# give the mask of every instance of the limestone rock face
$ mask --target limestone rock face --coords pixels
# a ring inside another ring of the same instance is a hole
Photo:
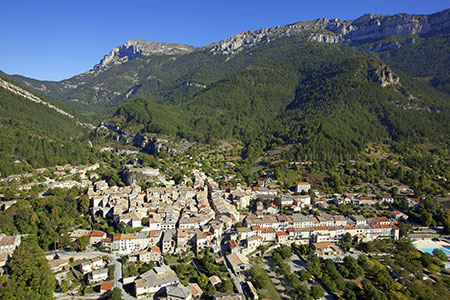
[[[383,64],[371,72],[371,75],[374,82],[378,83],[383,87],[392,86],[396,86],[400,84],[400,78],[396,76],[395,76],[390,68]]]
[[[247,31],[210,45],[205,47],[216,53],[227,54],[232,54],[240,51],[245,47],[249,47],[268,43],[279,37],[292,36],[305,32],[312,31],[308,38],[309,41],[314,41],[330,43],[346,42],[351,43],[360,41],[373,39],[377,40],[392,36],[396,36],[408,34],[424,34],[436,30],[441,30],[450,26],[450,9],[449,9],[430,15],[417,15],[399,14],[390,16],[388,15],[366,14],[353,21],[340,20],[336,18],[332,19],[321,18],[310,21],[304,21],[289,25]],[[375,48],[374,51],[384,51],[389,49],[381,50],[382,48]],[[395,49],[395,45],[393,44],[388,46]]]
[[[329,35],[321,34],[313,33],[315,34],[311,34],[308,39],[309,41],[313,41],[329,43],[337,43],[342,42],[345,40],[341,37],[336,35]]]
[[[195,48],[195,47],[190,46],[182,44],[169,44],[154,42],[150,42],[138,40],[131,40],[126,43],[120,46],[113,49],[110,54],[104,56],[100,63],[94,66],[94,70],[101,69],[107,67],[111,64],[119,64],[127,61],[130,59],[136,58],[141,56],[158,55],[169,55],[184,54],[192,52]]]
[[[121,173],[123,181],[128,185],[135,185],[139,183],[142,179],[144,182],[151,181],[159,181],[164,178],[160,178],[161,176],[159,169],[147,168],[138,168],[131,165],[125,165]]]

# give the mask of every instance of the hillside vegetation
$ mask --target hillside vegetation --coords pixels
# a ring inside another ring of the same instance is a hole
[[[141,132],[164,134],[205,142],[212,142],[219,139],[238,139],[261,150],[269,144],[291,143],[295,145],[294,155],[298,158],[312,155],[317,158],[344,157],[350,158],[362,150],[369,141],[417,142],[427,140],[440,143],[447,141],[450,127],[450,106],[448,94],[442,93],[432,87],[401,72],[397,74],[377,58],[362,56],[345,46],[314,43],[303,43],[291,55],[250,65],[234,74],[216,82],[184,101],[180,100],[172,104],[159,104],[142,98],[120,106],[115,115],[115,120],[125,127],[139,128]],[[380,80],[386,80],[386,86],[382,86]],[[400,76],[399,83],[393,81]]]
[[[88,137],[89,133],[87,129],[76,125],[74,121],[41,104],[36,103],[1,88],[0,89],[0,172],[1,177],[35,168],[69,163],[76,164],[85,164],[96,160],[93,150],[88,147]]]

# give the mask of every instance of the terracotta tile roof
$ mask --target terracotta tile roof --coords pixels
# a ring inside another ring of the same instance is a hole
[[[386,217],[374,217],[373,219],[377,222],[390,222],[390,220]]]
[[[312,227],[311,229],[315,231],[329,230],[328,229],[328,227],[326,226],[320,226],[316,227]]]
[[[310,183],[306,182],[298,182],[297,185],[310,185]]]
[[[239,245],[236,240],[231,240],[229,241],[230,245],[231,250],[232,249],[238,247],[239,247]]]
[[[94,230],[94,231],[89,232],[88,236],[93,237],[103,237],[106,233],[102,231],[98,230]]]
[[[152,252],[153,251],[161,254],[161,251],[159,247],[155,246],[151,246],[150,248]]]
[[[100,285],[100,289],[102,290],[111,291],[113,288],[113,282],[111,281],[109,282],[103,283]]]
[[[374,229],[382,229],[393,228],[392,225],[382,224],[373,224],[370,226]]]
[[[286,232],[282,231],[278,231],[276,232],[277,236],[285,236],[290,235]]]

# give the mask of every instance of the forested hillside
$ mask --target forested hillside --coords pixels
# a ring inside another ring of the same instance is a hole
[[[86,164],[96,160],[96,156],[88,144],[89,129],[75,125],[75,121],[41,104],[33,102],[0,87],[0,173],[1,177],[39,167],[70,163],[75,164]]]
[[[370,141],[389,140],[415,142],[430,140],[437,142],[447,141],[450,130],[450,105],[448,94],[442,93],[425,83],[402,73],[397,74],[377,58],[359,55],[354,48],[344,46],[313,43],[302,43],[295,52],[282,58],[269,60],[251,65],[224,79],[212,84],[187,100],[168,105],[157,104],[150,100],[141,99],[124,104],[116,112],[115,120],[122,125],[138,131],[172,135],[204,142],[232,138],[241,140],[248,144],[260,140],[259,145],[291,143],[296,145],[296,156],[314,155],[318,158],[355,155]]]

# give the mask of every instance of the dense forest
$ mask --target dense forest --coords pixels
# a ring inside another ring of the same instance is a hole
[[[68,163],[75,164],[87,164],[96,161],[95,151],[89,147],[89,132],[86,128],[76,125],[74,121],[44,105],[36,103],[0,88],[0,176],[2,177],[40,167],[51,166]]]

